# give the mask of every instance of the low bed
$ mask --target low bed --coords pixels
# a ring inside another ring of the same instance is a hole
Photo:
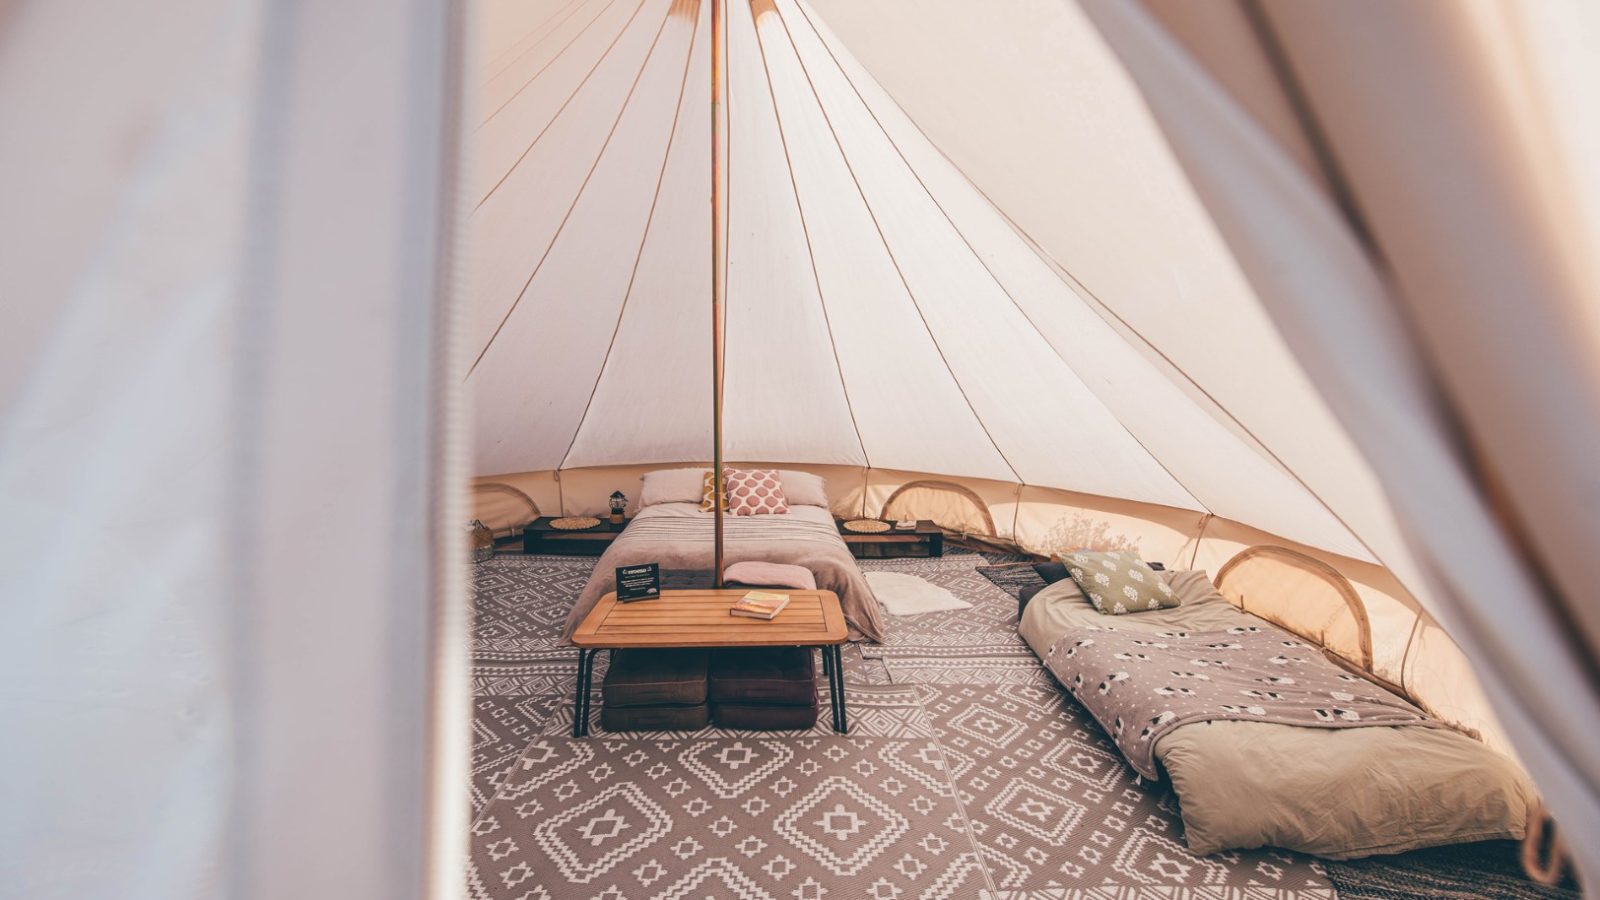
[[[724,565],[752,561],[798,565],[813,572],[817,588],[838,594],[853,640],[881,641],[885,631],[879,606],[847,545],[843,542],[830,512],[822,506],[794,504],[782,515],[724,516]],[[614,589],[616,567],[658,562],[663,571],[709,572],[713,566],[713,513],[702,511],[698,502],[653,502],[640,509],[626,528],[599,559],[591,577],[567,619],[562,639],[569,639],[586,614],[604,594]]]
[[[1376,725],[1337,721],[1340,710],[1328,709],[1329,728],[1229,719],[1185,721],[1153,738],[1153,760],[1177,793],[1187,844],[1196,854],[1273,845],[1335,859],[1401,852],[1425,847],[1482,840],[1522,838],[1534,790],[1515,764],[1471,738],[1429,719],[1412,724]],[[1035,595],[1023,611],[1018,631],[1042,661],[1052,658],[1052,671],[1070,682],[1088,673],[1063,662],[1070,644],[1094,641],[1096,629],[1115,628],[1119,648],[1134,642],[1131,631],[1153,646],[1176,649],[1164,634],[1198,638],[1230,632],[1265,639],[1308,655],[1313,651],[1294,636],[1238,608],[1216,592],[1203,572],[1161,573],[1181,601],[1177,607],[1110,616],[1097,612],[1072,579],[1056,582]],[[1155,692],[1168,693],[1203,667],[1177,665],[1154,691],[1144,682],[1139,702],[1149,716],[1101,722],[1108,731],[1127,729],[1115,740],[1131,762],[1140,752],[1137,733],[1179,707]],[[1397,722],[1419,711],[1384,693],[1388,716]],[[1086,706],[1100,703],[1100,684],[1068,685]],[[1382,688],[1338,670],[1355,694],[1378,695]],[[1098,666],[1093,672],[1116,668],[1138,671],[1134,666]],[[1103,680],[1124,673],[1108,671],[1094,676]],[[1319,658],[1307,668],[1333,665]],[[1252,648],[1228,641],[1235,652]]]

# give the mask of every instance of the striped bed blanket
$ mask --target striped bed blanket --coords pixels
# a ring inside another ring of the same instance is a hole
[[[794,507],[790,515],[724,516],[724,565],[745,561],[773,562],[804,567],[813,573],[818,588],[837,593],[853,638],[882,641],[885,631],[879,606],[847,545],[843,541],[829,513],[817,507]],[[563,637],[567,641],[601,596],[615,588],[615,568],[658,562],[663,572],[708,571],[713,567],[713,523],[711,514],[684,511],[681,503],[643,509],[602,555],[566,621]]]

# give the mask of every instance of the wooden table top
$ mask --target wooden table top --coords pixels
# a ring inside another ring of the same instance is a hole
[[[777,646],[817,646],[843,643],[849,635],[837,594],[821,590],[781,590],[791,598],[786,608],[770,621],[730,615],[732,604],[749,591],[745,589],[700,590],[663,590],[661,598],[619,604],[613,591],[603,596],[582,622],[571,639],[577,647],[594,648]]]

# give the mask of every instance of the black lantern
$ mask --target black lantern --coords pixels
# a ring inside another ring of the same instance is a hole
[[[624,523],[624,513],[627,502],[626,496],[619,491],[615,491],[609,498],[610,508],[610,525],[619,526]]]

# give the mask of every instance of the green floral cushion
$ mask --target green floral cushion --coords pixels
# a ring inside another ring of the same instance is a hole
[[[1070,575],[1098,611],[1104,614],[1119,615],[1141,611],[1176,607],[1180,605],[1180,599],[1167,583],[1134,552],[1118,551],[1112,552],[1080,551],[1061,554],[1060,560],[1067,566]]]

